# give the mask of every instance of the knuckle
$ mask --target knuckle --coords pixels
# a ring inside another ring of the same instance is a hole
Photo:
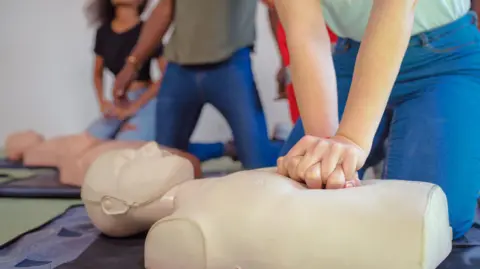
[[[358,151],[355,147],[349,147],[346,149],[346,153],[349,155],[357,155]]]
[[[327,147],[330,143],[328,140],[322,139],[317,143],[317,147],[319,148],[323,147]]]
[[[313,136],[309,135],[306,135],[301,139],[306,142],[310,142],[314,141],[315,138]]]
[[[340,143],[333,143],[332,148],[332,150],[337,151],[342,151],[344,149],[344,145]]]

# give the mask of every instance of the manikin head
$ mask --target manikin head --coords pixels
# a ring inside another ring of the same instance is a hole
[[[100,155],[92,164],[87,171],[82,189],[82,199],[93,224],[104,233],[111,236],[129,236],[147,230],[155,222],[171,214],[174,209],[174,187],[194,178],[193,166],[188,160],[160,149],[156,143],[151,142],[136,150],[132,149],[113,150]]]

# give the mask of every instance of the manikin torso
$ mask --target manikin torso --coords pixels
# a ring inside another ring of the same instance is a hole
[[[104,153],[112,150],[127,149],[137,149],[146,144],[145,141],[100,140],[85,132],[77,134],[57,137],[51,139],[45,140],[43,136],[36,132],[31,130],[10,134],[5,143],[7,158],[13,161],[21,161],[27,167],[56,167],[60,172],[60,179],[61,183],[80,187],[83,183],[86,171],[92,162],[99,156]],[[200,161],[195,156],[175,149],[165,148],[168,151],[188,159],[194,167],[195,178],[201,177]]]
[[[451,246],[451,239],[445,195],[438,187],[430,184],[399,181],[371,181],[358,188],[339,190],[308,190],[302,185],[278,175],[270,170],[244,171],[224,177],[193,181],[191,165],[182,158],[163,153],[155,144],[149,144],[138,150],[110,152],[99,157],[93,164],[87,173],[82,194],[89,215],[96,226],[105,233],[114,236],[126,236],[149,229],[145,252],[145,264],[147,268],[171,269],[235,269],[305,269],[316,268],[343,269],[351,268],[360,269],[413,269],[418,268],[433,269],[447,256]]]

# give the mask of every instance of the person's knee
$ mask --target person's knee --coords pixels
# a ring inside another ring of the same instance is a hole
[[[458,196],[458,197],[450,195],[449,196],[447,191],[447,196],[449,207],[449,214],[450,224],[452,228],[453,232],[453,238],[457,239],[465,235],[471,228],[475,220],[477,203],[477,199],[473,199],[467,198],[463,195]]]

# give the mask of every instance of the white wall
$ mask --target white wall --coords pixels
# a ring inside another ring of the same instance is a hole
[[[84,0],[0,0],[0,141],[4,140],[9,133],[26,129],[34,129],[49,137],[82,131],[99,114],[93,88],[92,79],[93,56],[91,52],[93,37],[93,29],[88,28],[83,12]],[[270,129],[276,123],[289,121],[286,102],[273,102],[276,92],[274,77],[279,61],[267,20],[266,11],[260,3],[257,17],[258,35],[257,52],[254,58],[254,70]],[[205,107],[193,138],[197,141],[207,141],[224,140],[230,137],[230,131],[224,119],[212,107]],[[112,79],[107,80],[111,83]]]

